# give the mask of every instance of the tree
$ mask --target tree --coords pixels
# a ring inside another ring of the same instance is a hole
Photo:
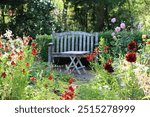
[[[67,0],[71,3],[71,7],[75,10],[74,11],[73,19],[79,28],[78,28],[79,30],[88,31],[99,31],[104,30],[105,27],[109,28],[109,19],[115,14],[111,14],[112,11],[118,7],[117,12],[126,2],[126,0],[85,0]]]
[[[55,23],[52,15],[51,14],[51,13],[54,8],[53,4],[50,1],[46,0],[40,1],[42,0],[28,0],[26,4],[25,5],[21,5],[18,9],[17,14],[15,19],[12,19],[11,24],[10,22],[10,27],[14,29],[16,33],[22,35],[22,34],[36,36],[38,34],[51,34],[54,29],[55,31]]]
[[[2,29],[3,31],[7,28],[11,29],[15,33],[21,35],[19,36],[26,35],[30,35],[35,37],[38,34],[51,34],[53,30],[54,30],[58,27],[57,26],[54,19],[52,15],[52,13],[54,9],[53,3],[49,0],[17,0],[17,3],[16,0],[5,0],[1,1],[1,6],[2,16],[3,22],[2,23],[4,28]],[[10,8],[15,10],[15,14],[13,17],[9,16],[3,16],[3,14],[9,14],[6,12],[3,13],[3,11],[10,9]],[[9,19],[11,19],[7,22],[8,23],[4,22],[6,18]]]

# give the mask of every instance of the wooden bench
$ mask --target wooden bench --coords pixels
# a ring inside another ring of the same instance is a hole
[[[71,67],[71,63],[75,68],[79,74],[80,74],[80,71],[76,69],[84,68],[82,67],[84,67],[81,62],[80,59],[82,56],[83,58],[85,54],[92,53],[94,49],[98,44],[98,33],[89,33],[77,31],[72,31],[68,32],[54,33],[52,35],[52,42],[48,44],[48,62],[51,63],[52,63],[54,58],[57,57],[70,57],[71,61],[69,69]],[[80,64],[80,67],[77,67],[77,64]],[[77,61],[75,64],[75,59],[77,59]],[[85,69],[82,70],[85,72]]]

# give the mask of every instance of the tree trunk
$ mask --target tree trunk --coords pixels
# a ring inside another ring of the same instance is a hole
[[[99,2],[96,6],[96,20],[95,31],[102,31],[104,27],[105,18],[106,14],[105,1],[103,0]]]
[[[63,9],[63,13],[62,20],[64,24],[64,30],[67,30],[68,29],[67,20],[67,15],[68,5],[68,1],[63,0],[64,8]]]
[[[5,5],[2,5],[1,10],[2,8],[2,20],[4,26],[5,24],[5,14],[4,13]]]

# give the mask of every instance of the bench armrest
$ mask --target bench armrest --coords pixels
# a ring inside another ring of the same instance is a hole
[[[48,43],[48,46],[54,46],[54,43],[50,42],[52,43]]]
[[[50,42],[52,43],[48,43],[48,63],[51,63],[53,60],[53,55],[52,54],[54,50],[54,43]]]

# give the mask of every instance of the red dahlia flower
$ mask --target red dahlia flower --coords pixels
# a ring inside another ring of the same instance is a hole
[[[94,53],[97,53],[95,54],[99,53],[99,48],[97,46],[94,50]]]
[[[112,63],[112,59],[108,59],[110,60],[107,60],[107,63],[111,64]]]
[[[114,70],[111,64],[110,63],[106,63],[105,65],[104,63],[104,69],[110,73],[114,72]]]
[[[50,77],[49,75],[48,80],[53,80],[53,77],[50,73]]]
[[[127,58],[125,59],[129,62],[136,62],[136,53],[132,52],[128,52],[125,57]]]
[[[23,54],[23,50],[21,50],[18,52],[18,56],[19,56]]]
[[[32,54],[35,55],[37,54],[37,52],[36,48],[33,48],[32,50]]]
[[[35,77],[31,77],[30,80],[32,81],[36,81],[36,78]]]
[[[34,42],[31,43],[32,47],[35,47],[37,44]]]
[[[13,60],[11,63],[12,66],[15,66],[16,64]]]
[[[70,78],[68,82],[70,86],[74,81],[75,79],[74,78]]]
[[[75,96],[74,92],[74,88],[71,86],[69,86],[67,92],[66,90],[64,94],[62,94],[61,99],[62,100],[72,100]]]
[[[1,40],[0,42],[0,50],[3,46]]]
[[[15,56],[15,52],[13,52],[9,55],[11,56]]]
[[[87,54],[86,57],[87,61],[91,61],[94,60],[94,59],[96,55],[95,53],[90,53],[92,54]]]
[[[74,92],[74,88],[71,86],[69,86],[68,89],[72,92]]]
[[[21,72],[25,73],[25,69],[22,69]]]
[[[107,46],[104,46],[104,52],[108,52],[108,49],[111,47]]]
[[[136,42],[135,41],[131,41],[128,45],[128,49],[131,50],[136,51]]]
[[[4,71],[1,75],[1,77],[5,78],[7,76],[5,72]]]
[[[19,56],[18,58],[19,60],[23,60],[24,57],[23,56]]]
[[[30,67],[30,63],[26,63],[27,68],[29,65]]]

